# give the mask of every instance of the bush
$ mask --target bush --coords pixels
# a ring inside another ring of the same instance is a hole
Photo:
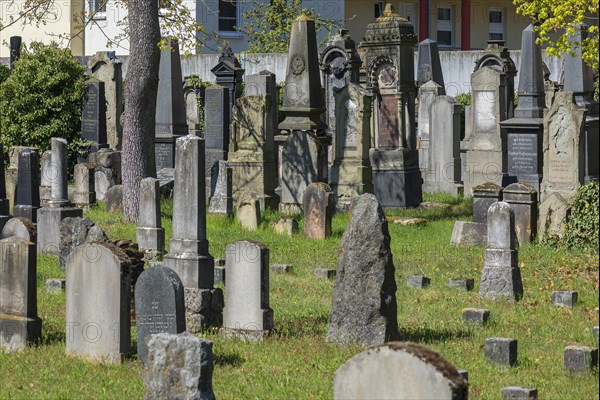
[[[52,137],[63,137],[69,142],[69,163],[71,167],[75,164],[77,156],[84,148],[85,142],[80,138],[82,103],[84,88],[84,67],[77,63],[68,49],[60,49],[56,43],[48,45],[32,42],[29,50],[24,48],[10,75],[0,85],[0,131],[5,151],[15,145],[38,147],[42,153],[50,148]]]
[[[599,183],[595,181],[580,187],[571,208],[571,214],[567,221],[564,234],[562,240],[564,245],[570,248],[592,249],[598,251],[599,239]]]
[[[0,65],[0,84],[6,80],[10,74],[10,70],[7,65],[1,64]]]

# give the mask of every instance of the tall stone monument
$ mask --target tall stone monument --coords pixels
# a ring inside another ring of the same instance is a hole
[[[178,42],[174,39],[170,39],[168,48],[161,51],[159,71],[159,80],[156,111],[155,134],[155,154],[157,171],[163,168],[173,168],[174,162],[175,143],[176,139],[187,134],[186,108],[183,93],[183,83]]]
[[[107,140],[107,130],[106,121],[107,103],[105,95],[105,83],[95,78],[91,78],[86,81],[83,103],[81,130],[81,138],[88,142],[85,153],[79,156],[78,163],[85,163],[89,161],[89,154],[97,151],[101,148],[108,147]]]
[[[222,160],[227,160],[227,153],[230,142],[230,133],[231,111],[229,107],[229,98],[230,92],[228,88],[218,85],[210,86],[205,89],[204,106],[204,119],[205,159],[205,169],[207,184],[207,188],[210,188],[211,172],[214,165]]]
[[[9,47],[10,51],[9,60],[9,67],[11,70],[14,69],[14,64],[20,57],[22,38],[21,36],[11,36],[9,40],[10,40],[10,44]]]
[[[431,105],[437,96],[441,96],[444,92],[443,87],[439,85],[431,79],[419,87],[418,94],[419,98],[418,107],[418,140],[419,162],[422,173],[426,173],[429,168],[429,152],[431,131],[430,124],[430,111]]]
[[[211,71],[216,77],[216,83],[228,89],[228,106],[227,111],[230,113],[235,104],[236,100],[241,96],[242,90],[243,77],[245,70],[241,66],[233,51],[228,43],[226,43],[220,56],[217,65],[212,68]]]
[[[281,210],[296,213],[301,212],[302,196],[305,188],[310,182],[327,182],[327,146],[330,140],[326,133],[326,123],[320,118],[326,109],[323,93],[320,82],[317,41],[314,21],[305,15],[300,15],[292,24],[282,111],[287,116],[277,127],[287,135],[282,154],[282,167]]]
[[[441,87],[440,95],[445,95],[445,88],[438,47],[437,42],[428,38],[420,42],[418,46],[417,77],[417,83],[419,87],[431,80]]]
[[[7,199],[6,186],[5,175],[4,160],[3,145],[0,140],[0,225],[2,225],[10,218],[9,213],[9,200]]]
[[[40,169],[39,162],[39,156],[36,150],[26,149],[19,152],[19,169],[17,189],[15,199],[15,204],[13,208],[13,213],[15,217],[22,217],[27,219],[34,223],[37,223],[37,211],[40,207],[40,199],[39,192],[40,178],[39,173]]]
[[[368,25],[363,43],[368,83],[366,88],[374,93],[374,139],[370,154],[370,158],[373,174],[374,192],[381,205],[388,208],[418,206],[422,200],[422,181],[419,165],[415,126],[415,103],[416,89],[414,81],[414,46],[417,42],[417,37],[414,32],[414,28],[410,22],[397,14],[392,5],[388,3],[383,15]]]

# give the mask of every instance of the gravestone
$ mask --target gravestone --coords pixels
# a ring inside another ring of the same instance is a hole
[[[186,119],[188,130],[193,129],[200,126],[204,113],[200,111],[200,107],[204,107],[205,90],[205,86],[197,86],[197,76],[188,76],[184,78],[183,89],[183,94],[186,107]]]
[[[503,134],[503,171],[502,185],[506,186],[511,183],[519,182],[531,184],[538,192],[538,200],[542,173],[543,155],[542,151],[543,119],[545,100],[544,71],[540,47],[536,42],[538,35],[535,28],[531,23],[522,33],[521,56],[521,66],[519,73],[518,103],[514,111],[514,118],[500,122]]]
[[[406,282],[407,287],[419,289],[422,289],[428,287],[431,283],[431,279],[422,275],[411,275],[413,276],[408,276]]]
[[[9,202],[7,198],[5,176],[4,163],[4,159],[3,146],[0,140],[0,216],[9,216]]]
[[[148,342],[153,334],[162,333],[177,334],[186,331],[185,318],[184,287],[179,277],[172,269],[163,267],[152,267],[141,273],[135,286],[135,307],[137,338],[137,353],[143,364],[147,366],[148,352]]]
[[[508,386],[510,387],[505,387],[501,389],[502,400],[538,400],[538,392],[536,388],[519,387],[515,386]]]
[[[523,288],[518,260],[518,252],[516,248],[517,243],[514,213],[510,205],[505,202],[498,202],[491,205],[488,212],[487,231],[487,246],[484,257],[484,264],[480,284],[479,297],[493,300],[502,298],[510,301],[519,300],[523,297]]]
[[[121,212],[123,211],[123,185],[115,185],[108,190],[105,195],[106,208],[106,212],[110,213]]]
[[[351,209],[351,218],[348,229],[344,232],[339,251],[339,270],[334,287],[329,330],[326,337],[326,341],[345,343],[354,342],[373,345],[398,339],[396,292],[396,286],[388,226],[383,210],[373,194],[365,194],[356,198]]]
[[[571,374],[587,373],[598,367],[598,349],[585,346],[577,346],[573,345],[565,347],[564,352],[564,369]]]
[[[83,164],[76,164],[74,170],[74,178],[75,186],[73,196],[73,202],[77,207],[88,208],[96,202],[95,183],[95,169],[94,164],[85,163]]]
[[[280,234],[284,234],[291,237],[294,233],[298,232],[299,227],[298,223],[295,218],[286,217],[282,217],[274,224],[273,228],[274,232]]]
[[[421,171],[424,173],[429,169],[429,162],[430,134],[431,130],[430,125],[430,108],[432,103],[437,96],[441,96],[444,92],[444,88],[432,80],[423,83],[418,90],[418,139],[419,161]]]
[[[41,175],[39,192],[40,194],[40,202],[41,206],[46,206],[51,198],[51,158],[52,154],[51,150],[47,150],[42,153],[40,164],[41,164]]]
[[[222,334],[240,337],[252,341],[261,339],[273,329],[273,311],[269,305],[269,251],[265,244],[248,240],[234,242],[225,249],[226,260],[226,293],[227,302],[223,312],[223,323]]]
[[[306,237],[317,239],[324,239],[330,236],[332,232],[331,227],[332,219],[334,211],[334,194],[330,187],[325,183],[312,183],[307,186],[304,192],[303,200],[304,214],[304,232]]]
[[[474,279],[472,278],[451,278],[449,281],[449,287],[454,288],[460,289],[465,291],[469,291],[473,290],[474,286]]]
[[[233,215],[232,181],[232,171],[227,161],[221,160],[212,165],[211,171],[211,187],[208,211],[211,214],[221,214],[230,217]]]
[[[179,45],[176,39],[167,39],[167,48],[161,51],[159,70],[159,79],[156,111],[155,134],[155,149],[156,169],[173,168],[175,159],[175,143],[176,139],[188,133],[185,103],[184,103],[181,66]]]
[[[533,242],[537,234],[538,204],[537,200],[538,196],[537,191],[530,185],[526,183],[514,183],[507,186],[503,189],[503,200],[510,205],[514,212],[516,235],[520,246]]]
[[[210,70],[216,76],[216,84],[226,88],[228,92],[228,98],[226,103],[229,107],[223,107],[224,110],[231,111],[235,104],[237,99],[241,96],[242,90],[243,77],[245,70],[241,66],[239,62],[228,43],[225,43],[217,65]]]
[[[94,189],[96,193],[96,199],[100,201],[105,199],[106,194],[111,187],[117,185],[121,185],[121,152],[103,148],[97,152],[90,154],[89,160],[94,167],[94,181],[95,179]]]
[[[351,358],[336,371],[334,377],[334,393],[333,398],[337,400],[363,399],[401,399],[405,400],[426,399],[466,400],[468,396],[468,383],[453,365],[436,352],[420,344],[409,342],[390,342],[366,350]]]
[[[491,182],[488,182],[478,185],[473,188],[473,216],[472,218],[473,222],[478,223],[487,224],[488,211],[490,206],[494,203],[502,200],[502,193],[503,189],[502,187]]]
[[[479,325],[484,325],[488,322],[490,315],[490,311],[486,309],[468,308],[463,310],[462,319],[463,323],[467,323]]]
[[[27,219],[34,223],[37,223],[37,211],[40,207],[40,201],[39,190],[40,180],[39,173],[40,169],[39,164],[39,156],[36,150],[26,149],[19,152],[19,168],[17,189],[15,199],[15,204],[13,208],[13,213],[14,217],[22,217]]]
[[[96,242],[84,244],[75,248],[68,258],[66,269],[66,354],[90,360],[100,360],[118,364],[126,354],[130,353],[131,261],[123,251],[114,245]]]
[[[578,292],[570,290],[564,290],[562,291],[553,291],[551,297],[553,304],[559,307],[563,307],[572,308],[577,303],[578,299]]]
[[[558,193],[553,193],[548,196],[545,196],[542,202],[539,206],[539,212],[537,232],[540,242],[553,236],[561,238],[564,232],[565,226],[569,212],[569,203]]]
[[[117,151],[121,151],[122,141],[122,128],[121,119],[123,112],[123,91],[122,64],[121,60],[117,58],[114,52],[99,51],[88,60],[88,67],[94,78],[102,82],[104,87],[104,96],[106,103],[105,121],[104,125],[106,129],[106,142],[110,148]]]
[[[236,211],[236,218],[244,229],[255,231],[257,230],[261,223],[261,218],[260,205],[259,201],[252,193],[245,191],[240,194],[237,204]]]
[[[517,361],[518,342],[516,339],[508,338],[496,337],[485,339],[484,348],[485,357],[489,362],[502,366],[509,367],[515,366]]]
[[[335,269],[323,268],[318,268],[313,270],[313,275],[318,279],[324,279],[326,280],[335,279],[337,275],[337,271]]]
[[[82,209],[71,206],[68,197],[67,184],[68,180],[67,157],[67,140],[60,138],[52,138],[51,147],[50,182],[51,186],[51,196],[46,205],[37,210],[37,249],[38,253],[45,253],[55,255],[59,255],[60,237],[60,225],[63,220],[68,217],[82,217],[83,213]]]
[[[9,67],[11,70],[14,69],[14,64],[20,57],[22,38],[21,36],[11,36],[9,40],[10,40],[9,49],[10,49],[9,60]]]
[[[372,91],[375,99],[373,120],[374,132],[374,144],[370,150],[370,159],[373,172],[374,192],[380,204],[385,208],[418,206],[422,201],[422,182],[419,164],[415,123],[415,95],[413,46],[418,42],[411,22],[397,14],[392,5],[388,3],[382,16],[367,26],[363,47],[365,54],[363,59],[368,73],[368,81],[366,89]]]
[[[432,100],[429,111],[430,123],[428,170],[424,177],[423,189],[431,193],[441,192],[450,194],[455,196],[463,193],[461,178],[460,145],[460,127],[461,109],[459,104],[451,96],[437,96]]]
[[[148,345],[148,360],[142,374],[145,389],[144,400],[177,399],[192,399],[215,400],[212,384],[213,362],[213,345],[211,341],[198,338],[187,332],[179,334],[160,333],[151,336]]]
[[[142,180],[140,184],[139,224],[136,231],[137,242],[140,249],[144,251],[147,259],[155,259],[163,254],[165,247],[165,233],[162,227],[160,200],[160,191],[158,179],[149,177]]]
[[[371,140],[371,110],[373,98],[371,94],[356,83],[349,83],[339,89],[334,88],[334,102],[336,120],[332,150],[332,163],[329,176],[330,184],[334,194],[335,209],[342,211],[348,211],[353,198],[365,193],[373,193],[372,171],[369,158],[369,151]]]
[[[437,42],[430,39],[425,39],[419,43],[418,47],[417,76],[417,85],[420,87],[431,80],[441,87],[440,95],[445,95],[445,88]]]
[[[105,89],[104,82],[94,78],[91,78],[85,81],[85,86],[81,122],[81,139],[87,142],[85,152],[78,157],[78,163],[85,163],[89,161],[89,154],[97,151],[101,148],[108,147],[107,140],[106,113],[106,108],[107,104],[105,96]]]
[[[37,343],[41,339],[42,321],[37,314],[37,285],[36,274],[37,268],[35,239],[36,233],[36,228],[29,220],[22,218],[11,218],[4,226],[0,235],[0,350],[11,352],[19,351],[25,348],[27,344]]]
[[[227,160],[227,154],[230,138],[231,109],[227,107],[228,103],[229,90],[222,86],[215,85],[205,88],[204,109],[204,127],[205,151],[206,155],[205,168],[207,183],[207,188],[210,188],[211,182],[211,173],[213,166],[221,160]]]

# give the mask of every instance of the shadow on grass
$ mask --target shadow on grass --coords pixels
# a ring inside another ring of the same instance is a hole
[[[246,361],[237,351],[227,351],[223,351],[215,352],[214,357],[214,361],[215,365],[224,366],[222,365],[238,366]]]
[[[400,340],[421,343],[430,343],[448,340],[467,338],[471,337],[473,333],[468,330],[458,329],[431,329],[427,327],[420,327],[416,328],[399,328],[399,332]]]
[[[40,346],[49,346],[60,343],[66,343],[66,333],[59,331],[54,331],[50,330],[52,331],[47,331],[42,333],[42,338],[39,343]]]

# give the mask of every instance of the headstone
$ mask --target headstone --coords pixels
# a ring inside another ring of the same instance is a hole
[[[106,193],[105,197],[106,207],[106,211],[110,213],[119,212],[123,211],[123,185],[115,185],[110,188]]]
[[[510,387],[505,387],[501,389],[502,400],[538,400],[538,392],[536,388],[519,387],[515,386],[508,386]]]
[[[495,337],[493,338],[489,338],[485,340],[484,349],[485,356],[488,361],[503,366],[515,366],[517,361],[517,347],[518,343],[516,339],[508,338]]]
[[[222,334],[236,336],[252,341],[261,339],[273,329],[273,311],[269,305],[269,251],[265,244],[253,241],[246,240],[234,242],[225,248],[226,260],[226,294],[227,302],[223,312],[223,323]]]
[[[485,245],[487,236],[487,224],[463,221],[455,221],[451,237],[451,243],[455,245],[464,246],[481,246]]]
[[[46,282],[46,291],[52,293],[60,293],[65,290],[66,285],[66,281],[67,280],[63,279],[51,278],[53,279],[47,279]]]
[[[94,189],[96,193],[96,199],[100,201],[105,200],[106,192],[113,186],[121,184],[121,152],[103,148],[97,152],[90,154],[89,160],[94,167],[94,181],[95,179]]]
[[[245,71],[241,66],[232,49],[228,43],[225,44],[217,65],[210,70],[215,75],[217,84],[228,89],[228,105],[227,110],[231,111],[237,100],[241,95],[242,91],[243,75]]]
[[[212,168],[221,160],[227,160],[227,155],[230,139],[231,110],[228,106],[229,102],[229,91],[226,87],[216,85],[205,88],[204,109],[204,127],[205,151],[206,155],[205,164],[205,169],[207,182],[209,189],[211,184],[211,176]]]
[[[186,318],[186,326],[188,331],[192,333],[198,333],[207,328],[214,327],[221,327],[223,323],[223,317],[224,299],[222,290],[220,288],[202,289],[186,287],[185,292]],[[215,268],[214,279],[217,284],[221,278],[223,284],[226,276],[224,268]]]
[[[4,159],[3,146],[1,141],[0,144],[0,216],[9,216],[9,202],[6,196],[6,187],[4,165]]]
[[[364,399],[401,399],[405,400],[422,399],[429,399],[466,400],[468,396],[468,383],[452,365],[436,352],[420,344],[408,342],[390,342],[366,350],[350,359],[335,372],[334,379],[334,393],[333,398],[337,400]]]
[[[186,118],[188,129],[194,129],[200,126],[204,113],[200,111],[200,107],[203,107],[205,95],[205,86],[197,86],[197,81],[189,76],[184,78],[183,90],[183,94],[186,107]]]
[[[178,335],[163,333],[152,335],[148,344],[148,359],[142,375],[145,388],[144,400],[175,399],[192,399],[215,400],[212,384],[213,362],[213,345],[211,341],[198,338],[187,332]]]
[[[432,81],[441,87],[441,91],[438,95],[445,95],[445,88],[437,42],[430,39],[425,39],[419,43],[418,48],[417,75],[417,82],[418,86],[423,86],[427,81]]]
[[[21,36],[11,36],[10,39],[10,44],[9,67],[11,70],[14,69],[14,64],[20,57],[22,38]]]
[[[94,242],[107,240],[106,236],[100,227],[94,225],[94,224],[89,218],[73,217],[65,217],[60,223],[60,231],[59,260],[59,267],[61,270],[65,270],[67,259],[75,247],[82,245],[87,242]]]
[[[82,209],[70,206],[67,189],[68,176],[67,161],[67,140],[60,138],[52,138],[51,149],[50,181],[51,187],[51,196],[46,205],[37,211],[37,222],[38,234],[37,249],[38,253],[45,253],[55,255],[59,255],[60,240],[61,236],[60,231],[60,225],[63,220],[68,217],[82,217],[83,213]]]
[[[292,265],[288,264],[272,264],[271,267],[271,272],[278,274],[284,274],[291,273],[293,269]]]
[[[47,206],[47,205],[51,198],[51,158],[52,154],[51,150],[47,150],[42,153],[41,160],[41,175],[39,192],[40,194],[40,202],[41,206]]]
[[[573,306],[577,303],[578,299],[578,292],[576,291],[566,290],[568,291],[552,291],[552,301],[556,306],[561,307],[573,308]]]
[[[412,275],[414,276],[409,276],[406,281],[407,287],[413,288],[420,289],[430,286],[431,282],[431,279],[427,277],[420,275]]]
[[[495,299],[520,300],[523,295],[523,287],[518,260],[517,241],[515,229],[514,212],[507,202],[498,202],[491,205],[488,212],[487,245],[484,258],[484,264],[481,277],[479,294],[480,298]]]
[[[474,187],[487,182],[491,182],[498,185],[502,184],[503,159],[502,154],[503,148],[500,122],[512,118],[514,111],[514,78],[517,71],[508,49],[503,42],[490,41],[482,57],[477,60],[475,69],[471,77],[471,86],[472,104],[470,108],[470,117],[465,123],[466,166],[463,176],[466,195],[470,194]]]
[[[242,192],[239,197],[236,209],[236,218],[244,229],[255,231],[260,226],[261,220],[260,204],[258,199],[250,192]]]
[[[131,260],[122,250],[108,243],[86,243],[74,249],[67,259],[66,278],[68,283],[66,289],[66,353],[72,355],[91,360],[101,360],[113,363],[120,363],[123,357],[130,352]]]
[[[225,282],[226,270],[224,266],[215,266],[215,270],[214,275],[215,284],[223,284],[224,286]]]
[[[472,220],[476,223],[482,223],[487,225],[487,219],[489,207],[494,203],[502,200],[502,187],[491,182],[487,182],[473,187],[473,215]]]
[[[293,218],[285,217],[281,217],[275,224],[273,228],[276,233],[280,234],[284,234],[291,237],[294,233],[298,232],[299,226],[297,221]]]
[[[488,322],[490,315],[490,311],[486,309],[468,308],[463,310],[462,317],[462,322],[479,325],[484,325]]]
[[[145,252],[147,259],[154,259],[163,254],[165,247],[165,233],[162,227],[159,183],[158,179],[149,177],[142,180],[140,184],[139,226],[136,231],[136,237],[139,248]]]
[[[334,286],[329,330],[326,337],[326,341],[345,343],[354,342],[373,345],[395,340],[398,336],[396,294],[396,286],[388,226],[383,210],[373,194],[365,194],[355,198],[351,211],[351,218],[348,229],[344,232],[339,251],[339,272]]]
[[[419,165],[417,142],[415,127],[415,99],[416,91],[414,79],[414,68],[413,47],[417,42],[417,37],[414,32],[414,28],[410,22],[397,14],[389,2],[383,15],[367,26],[363,47],[365,51],[364,61],[368,72],[367,90],[373,91],[375,100],[373,120],[374,132],[374,143],[370,150],[370,159],[373,172],[374,192],[380,204],[385,208],[402,207],[417,207],[422,201],[422,181]]]
[[[155,133],[155,147],[156,169],[173,168],[175,159],[175,143],[176,139],[188,133],[183,93],[181,65],[179,49],[179,45],[176,39],[167,39],[167,48],[161,51],[159,71],[159,79],[156,112]]]
[[[331,226],[334,209],[333,205],[334,199],[334,194],[330,187],[325,183],[312,183],[307,186],[304,192],[303,198],[304,216],[304,232],[306,237],[317,239],[324,239],[331,236],[332,231]]]
[[[433,193],[440,192],[451,194],[455,196],[463,193],[461,178],[460,145],[460,127],[461,109],[459,104],[451,96],[436,96],[431,103],[429,113],[430,121],[428,170],[424,177],[423,190]]]
[[[559,238],[563,235],[569,210],[569,205],[563,197],[558,193],[553,193],[545,197],[539,207],[539,212],[537,232],[539,240],[543,241],[554,236]]]
[[[105,123],[106,131],[106,141],[111,150],[121,151],[122,143],[122,130],[121,117],[123,113],[123,96],[122,73],[122,62],[116,57],[115,52],[107,52],[103,51],[97,53],[88,60],[88,67],[94,78],[102,82],[104,87],[104,97],[106,101]]]
[[[474,286],[474,279],[472,278],[451,278],[449,281],[449,287],[454,288],[460,289],[465,291],[469,291],[473,290]]]
[[[353,198],[365,193],[373,193],[372,171],[369,158],[369,150],[371,143],[371,125],[372,95],[356,83],[350,83],[333,91],[336,123],[333,133],[334,140],[332,146],[332,164],[329,176],[331,187],[335,195],[334,200],[336,210],[347,211]]]
[[[593,329],[593,336],[597,344],[598,344],[599,338],[599,326],[595,326]]]
[[[104,82],[94,78],[86,80],[83,101],[81,124],[81,139],[87,142],[85,153],[78,157],[78,163],[85,163],[89,161],[89,154],[97,151],[101,148],[108,147],[107,140],[106,113],[107,101],[106,103]]]
[[[36,274],[37,268],[35,238],[36,232],[35,227],[29,220],[22,218],[12,218],[5,224],[0,235],[0,349],[9,352],[15,352],[24,349],[26,345],[36,343],[41,339],[42,321],[37,314],[37,281]]]
[[[513,183],[503,189],[503,201],[507,202],[514,211],[515,221],[515,228],[519,245],[523,246],[527,243],[533,242],[537,233],[538,205],[537,198],[537,191],[530,185],[526,183]]]
[[[88,208],[96,202],[95,183],[95,168],[93,164],[87,163],[82,164],[76,164],[74,170],[74,178],[75,186],[73,196],[73,202],[77,207]]]
[[[424,173],[429,169],[429,162],[430,134],[431,130],[430,125],[430,108],[432,103],[437,96],[441,96],[444,92],[444,88],[432,80],[430,80],[423,83],[418,90],[418,139],[419,161],[421,171]]]
[[[564,350],[564,369],[571,374],[577,374],[590,372],[590,371],[598,366],[598,349],[584,346],[567,346]]]
[[[177,274],[169,268],[161,267],[152,267],[141,273],[135,286],[135,308],[137,339],[137,353],[143,364],[147,366],[148,352],[148,342],[153,334],[164,333],[177,334],[185,331],[185,317],[184,288]]]
[[[39,190],[40,180],[39,173],[40,169],[39,164],[39,156],[37,151],[26,149],[19,152],[19,168],[17,189],[15,199],[15,204],[13,208],[13,216],[26,218],[35,223],[37,222],[37,211],[40,207],[40,201]]]
[[[314,276],[318,279],[324,279],[326,280],[335,279],[337,275],[337,270],[333,269],[323,268],[318,268],[313,271]]]

